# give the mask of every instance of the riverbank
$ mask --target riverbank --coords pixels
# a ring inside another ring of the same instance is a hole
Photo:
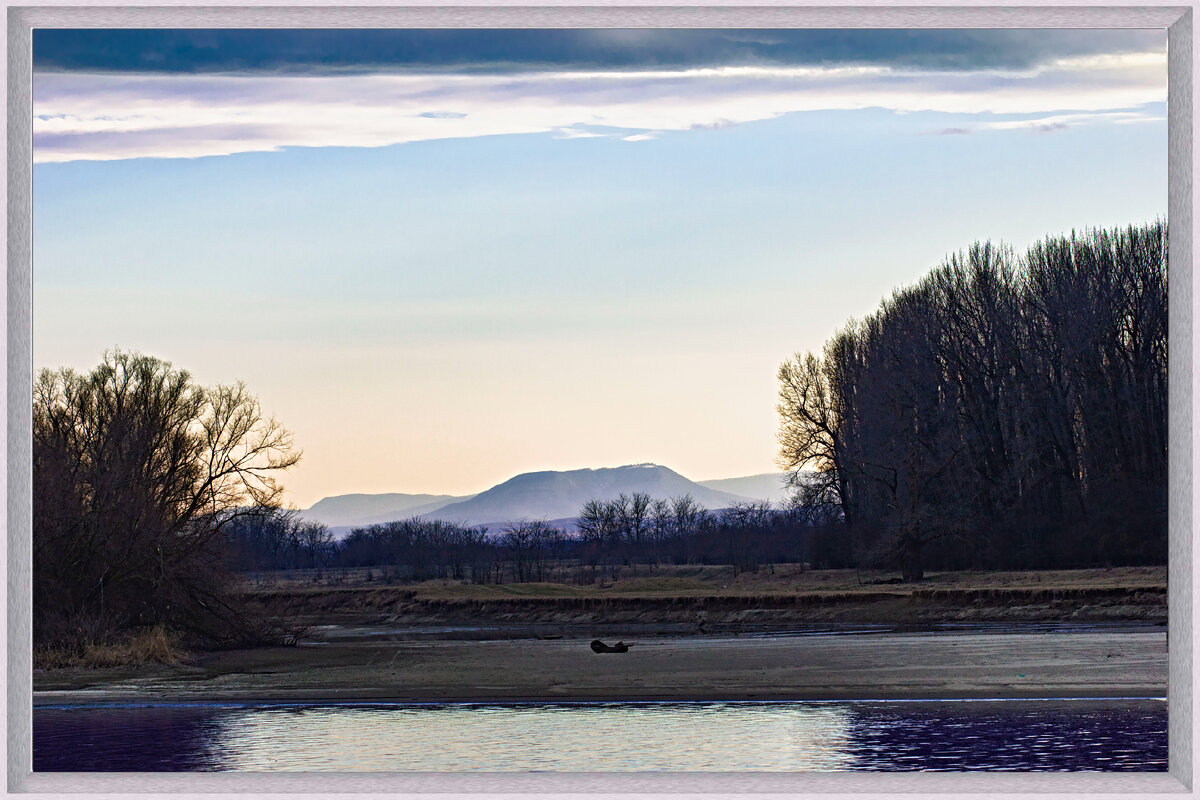
[[[331,641],[298,646],[200,654],[183,665],[78,672],[46,671],[35,673],[34,705],[134,702],[394,701],[399,702],[629,700],[787,700],[1104,697],[1164,697],[1168,670],[1165,629],[1139,625],[1062,631],[1022,632],[1019,627],[984,631],[893,632],[794,636],[731,636],[725,635],[627,636],[628,654],[595,654],[585,638],[487,640]]]
[[[368,570],[349,574],[278,575],[248,583],[243,590],[245,599],[265,614],[302,624],[445,626],[512,625],[666,625],[688,630],[738,630],[748,626],[842,623],[882,623],[920,625],[955,622],[1136,621],[1155,623],[1166,621],[1166,569],[1157,567],[1034,572],[937,573],[914,585],[885,574],[865,575],[852,570],[803,572],[795,565],[776,565],[758,572],[734,574],[729,567],[661,567],[656,575],[632,575],[617,581],[586,584],[554,583],[475,584],[433,580],[413,585],[383,585]]]
[[[1166,690],[1166,568],[1159,567],[1016,573],[941,573],[913,586],[898,583],[892,576],[844,571],[801,571],[792,564],[736,575],[727,567],[660,568],[659,573],[585,585],[538,583],[476,585],[433,580],[414,585],[382,585],[365,571],[356,576],[288,574],[250,581],[242,588],[246,602],[303,633],[299,646],[193,653],[178,663],[104,668],[34,670],[35,704],[130,701],[396,700],[401,701],[686,699],[798,699],[1163,696]],[[592,638],[632,643],[629,653],[595,654],[587,645]]]

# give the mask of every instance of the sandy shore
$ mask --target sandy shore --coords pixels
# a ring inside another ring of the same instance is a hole
[[[205,654],[180,666],[84,672],[41,671],[34,674],[34,705],[131,701],[391,700],[396,701],[693,699],[715,700],[1108,697],[1158,697],[1166,694],[1167,654],[1165,628],[1148,626],[1116,630],[1064,632],[946,632],[764,637],[709,635],[622,638],[633,645],[627,654],[594,654],[585,639],[473,641],[344,642]]]

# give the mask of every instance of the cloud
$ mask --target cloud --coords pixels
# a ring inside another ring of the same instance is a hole
[[[977,123],[963,132],[1027,130],[1038,133],[1050,133],[1081,125],[1098,124],[1124,124],[1165,121],[1162,116],[1140,112],[1122,112],[1064,114],[1039,117],[1031,119],[993,121]]]
[[[556,131],[555,138],[562,139],[602,138],[604,138],[608,135],[601,133],[578,128],[563,128]]]
[[[583,70],[502,74],[433,73],[305,76],[156,75],[37,73],[34,78],[34,155],[37,162],[163,157],[201,157],[293,147],[372,147],[443,138],[543,133],[569,139],[608,134],[634,141],[675,132],[748,123],[803,111],[881,108],[899,112],[929,111],[970,115],[1075,115],[1042,123],[1097,123],[1133,122],[1140,114],[1125,110],[1166,100],[1166,55],[1152,52],[1059,59],[1040,68],[935,72],[870,65],[798,66],[735,66],[621,71]],[[967,126],[975,130],[1037,127],[1023,120]]]
[[[1029,68],[1055,58],[1163,50],[1166,35],[1160,30],[1137,30],[791,29],[769,30],[711,29],[372,29],[350,30],[292,29],[38,29],[33,32],[34,69],[48,71],[132,72],[210,74],[331,74],[427,71],[523,72],[532,69],[679,69],[723,65],[738,66],[864,64],[939,70]]]

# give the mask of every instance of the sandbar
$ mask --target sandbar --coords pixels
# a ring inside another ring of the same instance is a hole
[[[851,635],[765,636],[712,635],[627,636],[628,654],[592,653],[588,637],[551,639],[360,641],[309,643],[294,647],[204,653],[180,665],[85,671],[35,671],[34,705],[134,702],[323,702],[371,701],[422,702],[686,700],[888,700],[1018,698],[1164,697],[1167,689],[1167,640],[1165,628],[1148,625],[1109,629],[1065,631],[941,631],[860,633]]]

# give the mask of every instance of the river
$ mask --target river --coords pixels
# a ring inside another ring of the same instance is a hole
[[[503,771],[598,772],[645,771],[911,771],[915,770],[1110,771],[1161,771],[1167,768],[1167,713],[1165,699],[1102,699],[772,702],[468,703],[408,704],[366,703],[147,703],[40,706],[33,713],[33,767],[35,771]]]

